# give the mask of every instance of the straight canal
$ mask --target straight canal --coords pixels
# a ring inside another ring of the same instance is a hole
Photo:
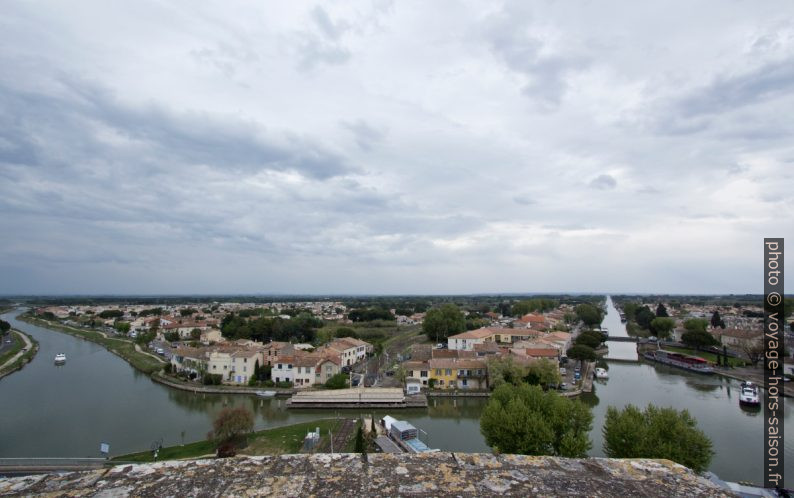
[[[100,346],[74,337],[16,320],[17,311],[1,317],[40,342],[40,351],[32,363],[0,381],[0,457],[98,457],[100,441],[110,443],[111,455],[147,450],[157,440],[168,446],[205,438],[215,414],[226,406],[246,406],[255,412],[257,430],[336,416],[358,416],[357,411],[286,410],[283,400],[239,395],[205,395],[176,390],[155,383]],[[603,456],[601,431],[607,406],[644,405],[649,403],[689,410],[713,442],[716,454],[710,469],[725,480],[762,482],[763,417],[761,412],[746,411],[738,406],[738,382],[716,376],[706,377],[667,367],[640,363],[611,362],[609,372],[610,380],[595,382],[593,393],[583,396],[582,400],[592,407],[594,415],[591,456]],[[430,447],[451,451],[490,452],[479,430],[479,417],[486,400],[479,398],[430,398],[428,409],[391,411],[391,415],[408,421],[428,434]],[[787,435],[785,457],[789,487],[794,470],[791,436]],[[613,321],[617,314],[610,300],[605,324],[613,335],[619,333]],[[62,351],[68,358],[65,366],[54,366],[52,357]],[[786,423],[790,417],[791,400],[786,398]]]

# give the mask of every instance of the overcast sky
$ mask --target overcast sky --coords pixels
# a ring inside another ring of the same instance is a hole
[[[763,237],[794,237],[794,5],[791,1],[573,2],[282,2],[4,1],[0,18],[0,293],[383,293],[588,292],[761,293]]]

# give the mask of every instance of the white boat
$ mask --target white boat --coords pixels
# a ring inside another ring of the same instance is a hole
[[[273,397],[276,395],[276,391],[256,391],[256,395],[260,397],[269,398]]]
[[[758,387],[754,383],[747,381],[749,382],[743,382],[741,386],[741,391],[739,397],[739,401],[740,405],[749,406],[753,407],[760,406],[760,399]]]
[[[57,364],[64,364],[66,361],[66,355],[63,353],[58,353],[60,354],[56,354],[54,358],[54,362]]]
[[[595,369],[595,374],[594,374],[597,379],[608,379],[609,377],[607,370],[599,367]]]

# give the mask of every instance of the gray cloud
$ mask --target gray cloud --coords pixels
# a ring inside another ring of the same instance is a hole
[[[0,232],[13,235],[0,244],[0,292],[196,292],[389,293],[566,291],[747,292],[756,288],[757,241],[771,233],[794,237],[782,220],[792,218],[793,121],[791,3],[776,2],[765,15],[751,4],[709,1],[691,6],[684,22],[674,9],[654,9],[627,1],[615,6],[620,16],[598,4],[505,2],[504,6],[368,3],[258,5],[243,2],[163,4],[142,0],[120,15],[114,3],[93,2],[90,17],[43,2],[5,6],[0,21]],[[721,252],[698,254],[684,248],[717,246]]]
[[[617,182],[613,176],[606,174],[602,174],[593,179],[589,184],[592,188],[603,190],[608,190],[613,189],[617,186]]]
[[[359,148],[365,151],[370,151],[375,145],[383,140],[385,136],[385,132],[380,129],[369,124],[363,120],[360,119],[352,122],[342,122],[342,126],[347,129],[353,134],[355,141]]]

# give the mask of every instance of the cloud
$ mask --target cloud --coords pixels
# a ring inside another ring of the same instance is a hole
[[[794,237],[784,220],[792,218],[792,73],[791,3],[777,2],[764,13],[751,4],[708,1],[690,7],[684,22],[675,10],[624,1],[607,10],[600,4],[506,2],[502,5],[369,2],[324,4],[160,3],[144,0],[125,6],[93,1],[90,16],[49,3],[7,4],[0,22],[0,232],[8,235],[0,246],[0,293],[208,293],[231,292],[339,293],[427,293],[608,291],[687,292],[753,292],[756,288],[758,241],[771,233]],[[696,254],[691,247],[721,247]]]
[[[589,184],[591,188],[602,190],[609,190],[613,189],[617,186],[617,182],[613,176],[606,174],[602,174],[593,179]]]
[[[363,120],[360,119],[353,122],[342,122],[342,126],[347,129],[353,134],[355,141],[359,148],[365,151],[370,151],[373,147],[384,139],[385,135],[384,131],[369,124]]]

